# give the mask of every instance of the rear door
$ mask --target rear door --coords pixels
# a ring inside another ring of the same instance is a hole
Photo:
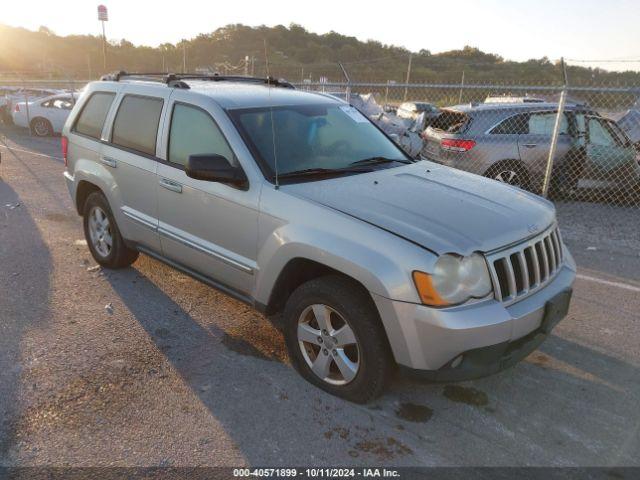
[[[54,132],[61,132],[64,125],[73,107],[73,105],[71,97],[60,97],[62,98],[51,99],[48,111],[48,117],[52,125]]]
[[[163,94],[154,88],[150,94],[148,87],[130,84],[125,86],[118,99],[118,103],[110,123],[111,127],[108,133],[108,142],[103,149],[100,161],[113,175],[118,191],[120,202],[114,214],[125,238],[159,252],[160,244],[157,231],[158,223],[156,171],[157,167],[156,154],[160,121],[167,104],[168,92]]]
[[[526,132],[518,136],[518,148],[521,159],[531,174],[539,179],[545,172],[548,160],[553,132],[557,115],[556,111],[529,112],[526,128]],[[569,131],[569,123],[566,114],[563,114],[561,121],[557,144],[554,166],[559,168],[573,146],[574,140]]]

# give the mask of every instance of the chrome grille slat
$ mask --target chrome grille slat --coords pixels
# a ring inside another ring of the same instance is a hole
[[[529,288],[529,275],[528,268],[525,256],[524,250],[517,253],[519,264],[520,264],[522,280],[523,288],[522,292],[524,293],[528,292]]]
[[[550,275],[549,264],[549,260],[547,255],[545,246],[543,241],[540,241],[536,244],[539,249],[542,257],[542,262],[544,273],[544,275],[541,282],[546,282]]]
[[[496,299],[505,303],[512,303],[542,288],[555,277],[560,270],[564,260],[562,253],[562,241],[557,227],[553,226],[541,234],[517,245],[506,248],[500,251],[489,253],[487,258],[494,287],[494,294]]]
[[[556,255],[551,242],[550,236],[544,238],[543,242],[545,245],[550,265],[550,275],[551,275],[555,272],[556,268]]]
[[[530,246],[529,248],[531,252],[533,258],[534,272],[535,283],[534,285],[535,287],[539,286],[541,282],[540,261],[538,257],[536,249],[534,246]]]

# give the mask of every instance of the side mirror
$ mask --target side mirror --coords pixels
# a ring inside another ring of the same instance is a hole
[[[233,166],[226,157],[216,154],[196,154],[190,155],[185,166],[185,173],[190,177],[195,179],[222,183],[242,188],[247,186],[247,178],[243,170],[239,167]]]

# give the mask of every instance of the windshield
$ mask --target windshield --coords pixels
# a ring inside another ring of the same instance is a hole
[[[301,105],[295,106],[273,107],[233,110],[229,112],[258,161],[261,162],[267,176],[274,177],[275,173],[274,150],[278,163],[278,174],[282,175],[288,173],[313,169],[345,169],[357,162],[374,158],[383,158],[405,163],[409,160],[401,150],[356,109],[348,105]],[[273,116],[273,127],[271,122]]]

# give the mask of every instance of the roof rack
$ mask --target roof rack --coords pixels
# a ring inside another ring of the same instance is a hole
[[[184,80],[222,81],[241,82],[269,85],[282,88],[296,89],[292,84],[283,79],[277,79],[270,76],[265,78],[259,77],[228,75],[211,74],[183,73],[178,74],[174,73],[133,73],[122,71],[119,71],[104,75],[99,79],[102,81],[115,81],[117,82],[126,78],[131,79],[145,81],[154,81],[164,83],[171,87],[189,89],[189,85]]]

